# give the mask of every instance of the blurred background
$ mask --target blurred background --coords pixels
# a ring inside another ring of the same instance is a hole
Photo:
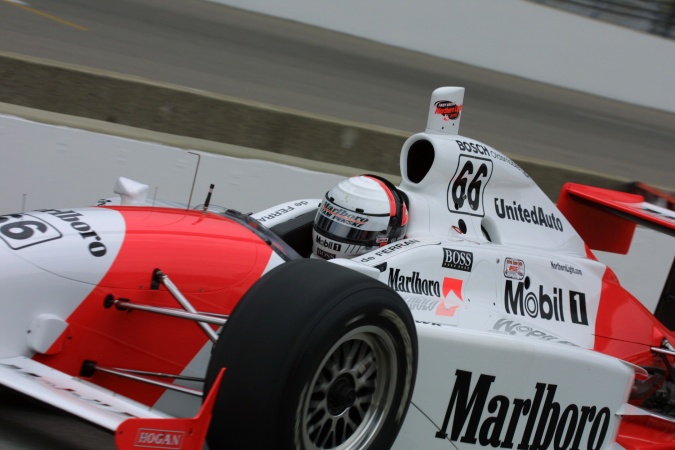
[[[675,38],[675,1],[671,0],[531,0],[533,1],[563,10],[623,26],[669,38]]]
[[[466,92],[460,134],[482,141],[516,159],[554,198],[562,182],[588,173],[611,178],[602,182],[608,187],[624,187],[635,180],[671,192],[674,187],[675,96],[671,95],[675,69],[675,40],[591,17],[607,10],[617,11],[630,1],[588,2],[597,6],[581,10],[580,1],[546,3],[524,0],[424,0],[416,3],[383,1],[237,0],[123,0],[111,2],[32,0],[25,2],[1,0],[0,9],[0,89],[1,102],[183,136],[227,143],[397,175],[399,148],[407,136],[424,129],[430,92],[439,86],[465,86]],[[651,0],[639,4],[659,6],[661,13],[653,12],[654,24],[669,18],[668,1]],[[571,168],[573,172],[536,169],[540,163]],[[574,7],[590,15],[568,12],[564,7]]]

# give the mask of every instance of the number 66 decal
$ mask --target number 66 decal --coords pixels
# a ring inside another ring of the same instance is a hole
[[[48,223],[34,216],[26,214],[15,214],[0,216],[0,238],[11,248],[15,250],[63,237],[58,230]]]
[[[460,155],[458,165],[455,173],[448,186],[448,209],[452,212],[477,216],[484,216],[483,193],[491,177],[493,168],[493,162],[488,159],[481,158],[465,155]]]

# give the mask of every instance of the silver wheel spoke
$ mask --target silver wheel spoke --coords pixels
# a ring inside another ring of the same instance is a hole
[[[345,336],[334,345],[318,369],[309,388],[308,398],[304,401],[302,433],[305,445],[309,450],[358,448],[367,445],[376,436],[386,417],[386,413],[391,406],[396,380],[396,358],[395,345],[390,335],[378,328],[370,326],[366,326],[357,329]]]

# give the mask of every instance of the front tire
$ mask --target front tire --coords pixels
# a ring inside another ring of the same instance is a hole
[[[384,284],[346,268],[320,260],[296,260],[275,268],[251,288],[234,310],[215,347],[207,373],[206,391],[210,389],[220,368],[227,368],[214,409],[208,440],[211,449],[288,449],[307,450],[330,449],[387,449],[393,444],[407,411],[414,385],[417,361],[417,338],[411,313],[401,298]]]

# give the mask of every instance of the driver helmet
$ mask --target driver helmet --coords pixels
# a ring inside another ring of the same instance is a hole
[[[360,175],[343,180],[326,193],[315,218],[312,235],[313,243],[313,255],[324,259],[343,258],[351,258],[400,239],[404,237],[408,223],[407,199],[404,193],[400,191],[390,182],[380,177],[372,175]]]

